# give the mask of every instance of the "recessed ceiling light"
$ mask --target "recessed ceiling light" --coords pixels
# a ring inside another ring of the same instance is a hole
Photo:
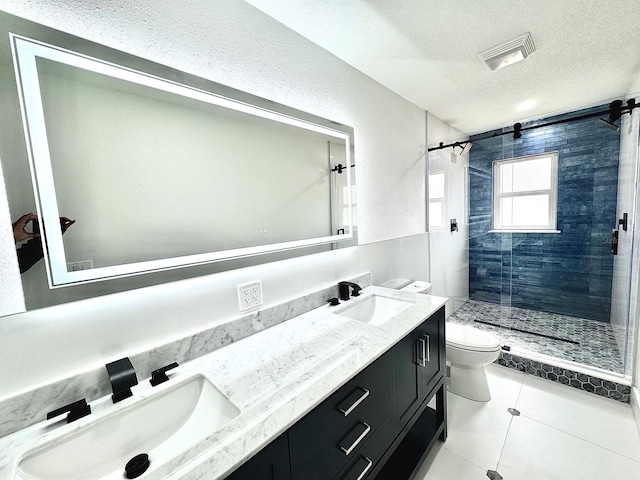
[[[524,111],[529,110],[534,108],[538,105],[538,101],[536,100],[527,100],[518,104],[517,109],[519,111]]]
[[[528,32],[516,38],[482,52],[478,56],[488,65],[491,70],[495,70],[501,68],[511,65],[525,59],[531,54],[535,52],[535,47],[531,36]]]

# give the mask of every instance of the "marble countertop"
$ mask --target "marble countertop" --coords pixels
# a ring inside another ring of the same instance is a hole
[[[14,479],[17,464],[29,451],[54,442],[61,437],[84,428],[101,417],[108,416],[191,376],[202,374],[239,408],[240,414],[224,426],[194,445],[161,462],[154,462],[142,477],[146,480],[203,480],[222,479],[282,433],[409,333],[427,317],[436,312],[446,302],[445,298],[372,286],[362,290],[364,295],[376,294],[409,301],[413,304],[382,325],[376,326],[334,314],[335,310],[343,308],[348,302],[336,307],[325,305],[184,364],[169,372],[170,381],[154,389],[145,378],[133,390],[133,397],[114,405],[108,396],[91,403],[93,414],[69,424],[59,421],[41,422],[0,439],[0,479]],[[99,477],[105,479],[123,479],[124,475],[120,473]]]

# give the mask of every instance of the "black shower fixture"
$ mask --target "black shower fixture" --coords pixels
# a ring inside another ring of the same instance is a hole
[[[512,134],[514,139],[522,138],[522,132],[526,131],[589,118],[599,117],[606,114],[609,116],[608,120],[601,118],[599,119],[600,123],[613,130],[619,131],[620,127],[614,123],[625,114],[632,114],[634,109],[640,107],[640,104],[636,104],[635,98],[631,98],[626,101],[626,105],[624,107],[622,100],[616,100],[611,102],[608,109],[595,111],[572,117],[567,117],[526,127],[523,127],[520,122],[513,124],[513,130],[509,131],[504,130],[499,132],[495,132],[481,137],[475,137],[473,141],[478,141]],[[441,141],[438,147],[433,147],[428,149],[429,152],[445,148],[458,146],[462,147],[461,143],[466,142],[457,142],[445,145]],[[463,149],[463,156],[465,150],[468,152],[470,141]]]
[[[615,100],[610,103],[609,108],[609,115],[608,120],[601,118],[599,120],[600,123],[610,129],[616,132],[620,130],[620,126],[615,124],[622,116],[622,100]],[[635,99],[629,99],[627,102],[627,108],[629,109],[629,113],[631,113],[635,107]]]
[[[346,170],[346,165],[342,165],[341,163],[338,163],[334,168],[329,171],[333,172],[337,172],[338,174],[342,174],[344,170],[345,172]],[[351,164],[350,167],[355,167],[355,164]]]
[[[632,99],[628,99],[626,103],[627,103],[627,109],[628,109],[630,114],[632,113],[634,109],[638,106],[635,101],[635,98],[630,98]]]
[[[462,149],[459,155],[464,156],[468,155],[469,152],[473,145],[470,141],[463,141],[461,142],[456,142],[444,145],[444,142],[440,142],[437,147],[428,148],[428,152],[439,150],[446,148],[453,147],[453,148],[458,147]]]
[[[520,123],[515,123],[513,127],[513,139],[520,139],[522,136],[521,132],[522,128],[522,124]]]
[[[621,118],[622,114],[622,100],[615,100],[610,103],[609,108],[610,109],[609,114],[609,122],[614,123]],[[635,99],[634,102],[635,104]]]

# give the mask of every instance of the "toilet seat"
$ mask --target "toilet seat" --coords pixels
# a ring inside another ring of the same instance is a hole
[[[483,352],[494,352],[500,350],[500,341],[498,337],[491,333],[482,331],[472,327],[458,324],[446,323],[446,345],[464,350]]]

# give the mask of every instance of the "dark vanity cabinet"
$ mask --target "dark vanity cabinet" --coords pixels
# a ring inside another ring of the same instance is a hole
[[[438,438],[446,439],[446,420],[444,306],[369,366],[349,381],[277,439],[229,476],[226,480],[385,480],[402,480],[411,478],[415,468]]]
[[[444,338],[444,311],[440,310],[398,343],[392,350],[393,354],[394,426],[394,432],[398,434],[418,410],[432,389],[444,362],[444,348],[440,348],[439,338]]]
[[[355,458],[360,455],[360,451],[376,434],[391,414],[393,406],[392,391],[389,387],[392,381],[392,358],[389,351],[373,364],[347,383],[311,412],[289,430],[291,470],[293,480],[324,480],[333,478]]]
[[[226,480],[281,480],[290,479],[289,452],[288,434],[284,433],[262,450],[259,453],[229,476]]]

